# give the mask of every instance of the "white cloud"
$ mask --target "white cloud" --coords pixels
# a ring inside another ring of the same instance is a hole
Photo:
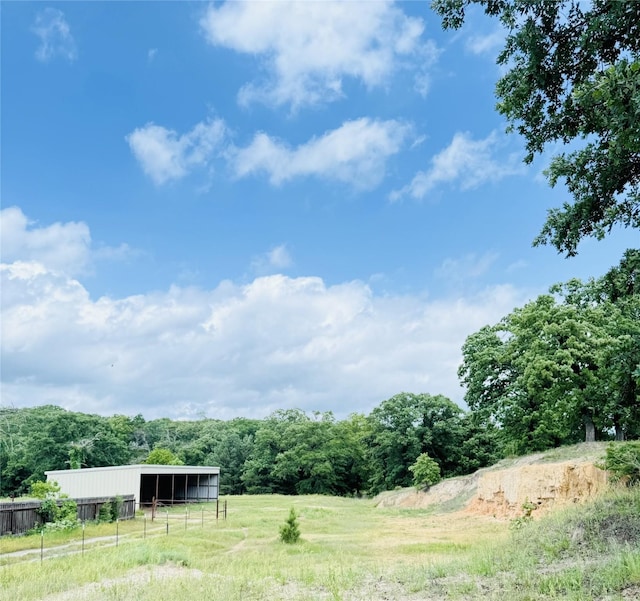
[[[78,264],[84,252],[67,251],[68,260],[52,260],[46,245],[32,243],[49,237],[52,246],[72,250],[78,240],[90,240],[88,228],[74,223],[29,229],[19,209],[3,210],[3,243],[7,245],[0,268],[0,307],[3,323],[0,351],[3,403],[18,407],[49,402],[82,412],[142,414],[148,419],[162,416],[177,418],[202,414],[225,419],[240,415],[261,417],[278,408],[298,407],[308,410],[332,410],[339,418],[356,411],[367,413],[383,400],[401,391],[441,393],[460,403],[463,394],[455,376],[465,338],[486,324],[493,323],[526,300],[524,294],[509,286],[495,286],[467,298],[452,296],[430,301],[424,294],[376,295],[366,283],[356,280],[328,286],[320,277],[289,277],[279,274],[256,278],[245,285],[226,280],[211,289],[173,286],[168,291],[93,300],[79,278],[44,264]],[[292,259],[284,244],[271,249],[264,259],[284,267]],[[490,257],[475,261],[476,265],[490,263]]]
[[[18,259],[29,261],[37,261],[45,265],[50,269],[70,273],[77,273],[83,270],[90,262],[91,235],[88,226],[81,222],[57,223],[44,227],[35,227],[18,207],[10,207],[0,211],[0,243],[2,262],[11,262]]]
[[[487,273],[495,263],[498,258],[498,253],[488,252],[481,255],[470,253],[461,257],[445,259],[435,272],[436,276],[458,290],[472,289],[475,285],[475,281]]]
[[[501,50],[504,45],[506,37],[505,29],[499,28],[488,34],[481,35],[481,34],[472,35],[468,37],[465,44],[467,49],[474,54],[479,55],[485,54],[491,56],[492,58],[496,56],[499,50]]]
[[[395,69],[407,64],[428,68],[437,56],[435,44],[421,41],[424,28],[422,19],[407,16],[389,0],[373,2],[308,2],[290,1],[268,2],[227,2],[218,6],[209,5],[200,23],[208,43],[262,58],[268,76],[265,82],[246,84],[239,93],[240,103],[248,103],[256,100],[276,105],[291,104],[293,108],[332,100],[341,97],[343,78],[354,78],[371,87],[385,84]]]
[[[429,170],[418,172],[409,185],[392,193],[389,198],[394,202],[408,195],[416,199],[421,199],[440,184],[452,184],[462,190],[472,189],[489,182],[496,182],[506,177],[524,172],[518,153],[509,153],[505,156],[494,156],[506,143],[506,139],[495,131],[484,139],[474,140],[468,132],[455,134],[450,145],[432,158]]]
[[[465,336],[503,316],[523,299],[510,287],[494,287],[473,298],[430,301],[414,296],[375,296],[365,283],[354,281],[328,287],[319,277],[291,278],[279,275],[258,278],[244,286],[224,281],[212,290],[173,287],[166,292],[115,299],[104,297],[93,302],[79,281],[51,272],[34,263],[15,262],[1,265],[3,330],[2,345],[3,403],[18,406],[50,402],[72,409],[103,414],[140,412],[148,418],[163,416],[176,418],[198,412],[227,419],[237,415],[264,416],[277,408],[300,407],[304,409],[332,410],[340,417],[354,411],[369,412],[376,404],[400,391],[442,393],[459,402],[463,396],[455,374]]]
[[[403,142],[410,130],[409,126],[397,121],[375,121],[363,118],[353,121],[346,122],[340,127],[293,149],[263,133],[258,133],[248,147],[236,150],[233,162],[236,175],[242,177],[258,172],[266,172],[272,184],[277,185],[296,177],[313,176],[345,182],[359,189],[369,189],[375,187],[383,178],[386,159],[399,151]]]
[[[71,62],[77,58],[77,53],[76,44],[64,15],[62,11],[52,8],[45,8],[37,13],[35,20],[30,30],[40,39],[40,45],[36,51],[35,55],[37,59],[43,62],[48,62],[58,56],[66,59]]]
[[[224,122],[220,119],[213,119],[204,122],[200,122],[189,132],[179,135],[176,131],[151,123],[136,129],[125,137],[131,150],[147,175],[158,185],[184,177],[194,168],[207,166],[216,155],[225,137],[226,129]]]
[[[255,258],[252,262],[252,270],[256,273],[262,275],[275,272],[289,268],[293,265],[293,260],[289,251],[284,243],[273,248],[264,254]]]
[[[152,62],[155,58],[158,52],[158,48],[150,48],[147,53],[147,56],[148,62]]]
[[[56,223],[40,228],[34,222],[30,222],[19,207],[9,207],[0,211],[0,255],[4,264],[16,261],[31,262],[42,265],[44,269],[72,275],[86,272],[94,260],[123,260],[129,258],[134,252],[128,245],[124,244],[118,247],[101,246],[93,250],[89,227],[83,222]]]

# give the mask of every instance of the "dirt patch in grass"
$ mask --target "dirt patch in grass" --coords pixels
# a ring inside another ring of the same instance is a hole
[[[170,563],[165,565],[134,569],[130,571],[123,577],[104,580],[87,584],[81,587],[45,597],[43,601],[86,601],[92,599],[101,599],[106,591],[111,588],[124,585],[133,587],[145,585],[153,581],[181,578],[193,579],[202,577],[203,573],[199,570],[183,568]]]

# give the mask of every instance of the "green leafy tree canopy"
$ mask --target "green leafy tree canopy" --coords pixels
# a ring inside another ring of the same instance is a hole
[[[413,484],[419,489],[426,489],[440,481],[441,478],[439,465],[426,453],[422,453],[417,459],[408,469],[413,473]]]
[[[488,15],[498,18],[506,31],[505,46],[496,61],[507,70],[496,86],[497,109],[525,139],[528,152],[524,162],[529,163],[551,145],[571,143],[571,149],[554,157],[546,174],[551,185],[563,180],[574,200],[549,211],[547,220],[534,244],[550,244],[570,256],[575,255],[580,241],[586,236],[604,237],[614,225],[640,227],[640,3],[636,0],[594,0],[587,2],[576,0],[432,0],[432,7],[441,17],[444,28],[460,29],[465,19],[465,12],[471,5],[480,5]]]
[[[163,448],[157,447],[150,452],[144,463],[146,464],[159,465],[183,465],[183,462],[177,457],[174,454],[171,450]]]

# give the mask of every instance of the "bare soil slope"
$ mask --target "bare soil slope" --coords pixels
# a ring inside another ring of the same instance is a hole
[[[593,497],[603,490],[607,483],[607,474],[595,465],[604,456],[606,443],[585,443],[564,448],[513,459],[505,459],[492,467],[481,470],[471,475],[444,480],[427,491],[417,491],[413,488],[383,493],[376,498],[378,506],[391,507],[423,508],[435,505],[452,509],[462,509],[469,513],[495,516],[499,518],[512,518],[522,514],[522,505],[527,502],[535,504],[539,509],[534,515],[540,515],[549,508],[564,504],[581,502]]]

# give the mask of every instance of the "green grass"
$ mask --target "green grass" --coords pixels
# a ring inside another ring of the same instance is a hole
[[[623,598],[623,591],[640,591],[640,489],[612,493],[589,505],[556,512],[513,533],[506,522],[462,513],[375,507],[373,501],[315,496],[250,496],[229,498],[228,520],[216,522],[209,517],[203,526],[194,507],[185,531],[183,509],[175,508],[170,514],[170,528],[167,536],[162,515],[146,539],[141,539],[142,521],[121,522],[119,547],[115,547],[111,538],[99,541],[83,554],[77,552],[80,532],[47,534],[46,547],[67,544],[74,554],[39,561],[39,553],[26,557],[0,558],[0,587],[4,598],[20,601],[55,598],[93,600],[127,599],[146,600],[168,599],[273,600],[301,601],[375,599],[416,600],[420,599],[540,601],[562,599],[609,601]],[[299,516],[301,541],[288,546],[279,541],[279,529],[293,507]],[[1,553],[31,548],[39,550],[40,536],[0,539]],[[112,537],[114,524],[87,525],[85,538]]]

